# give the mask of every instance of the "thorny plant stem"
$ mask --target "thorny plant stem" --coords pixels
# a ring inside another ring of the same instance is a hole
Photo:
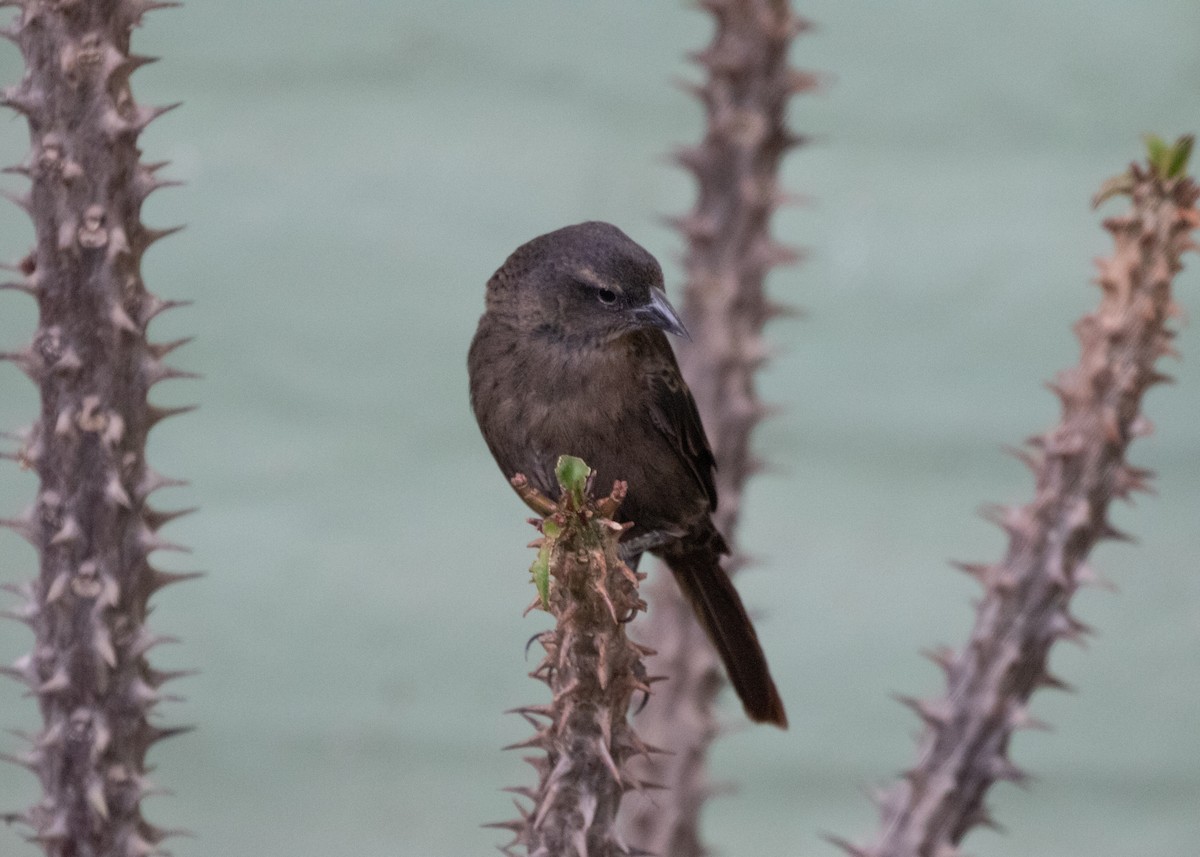
[[[625,625],[646,606],[637,593],[641,576],[623,564],[617,548],[624,526],[611,520],[625,495],[625,485],[618,482],[609,496],[592,502],[587,468],[579,459],[563,457],[557,470],[562,490],[558,504],[537,492],[521,475],[512,481],[525,502],[545,515],[538,523],[542,536],[533,544],[540,550],[532,572],[546,576],[532,607],[544,605],[555,618],[555,628],[539,636],[546,655],[531,675],[547,684],[551,692],[551,703],[518,709],[536,730],[534,737],[510,747],[541,751],[526,758],[539,774],[537,787],[509,789],[531,801],[530,807],[517,803],[520,819],[491,826],[510,830],[515,838],[502,850],[511,854],[519,846],[531,857],[624,857],[630,853],[615,826],[617,811],[625,791],[647,787],[628,770],[629,758],[654,752],[634,732],[626,720],[630,701],[637,692],[649,693],[641,658],[651,652],[626,638]],[[561,462],[577,462],[572,475]]]
[[[807,23],[793,14],[788,0],[703,0],[700,5],[713,15],[717,27],[711,44],[693,57],[707,75],[704,83],[690,88],[705,107],[708,122],[702,143],[676,153],[676,160],[696,177],[699,197],[691,213],[673,222],[686,239],[684,318],[693,340],[679,349],[680,364],[695,397],[717,461],[716,479],[719,501],[714,520],[728,542],[734,546],[744,484],[760,468],[749,447],[753,428],[769,413],[756,392],[754,376],[769,354],[761,333],[766,322],[788,310],[767,300],[763,284],[770,269],[796,260],[795,252],[770,238],[770,216],[786,200],[777,179],[781,158],[802,139],[788,130],[785,110],[792,95],[814,88],[816,79],[789,66],[788,50]],[[713,710],[723,677],[710,646],[668,574],[660,574],[653,589],[655,620],[648,629],[648,643],[659,652],[654,666],[671,680],[661,683],[638,723],[646,738],[671,752],[637,764],[646,778],[662,783],[665,789],[651,800],[634,798],[624,824],[629,840],[662,857],[697,857],[707,852],[699,836],[699,814],[711,790],[706,772],[708,748],[718,732]],[[729,571],[743,562],[736,550]]]
[[[1110,501],[1147,488],[1150,473],[1127,463],[1124,455],[1133,438],[1150,433],[1150,424],[1141,413],[1141,397],[1150,386],[1168,379],[1154,367],[1160,357],[1174,354],[1168,321],[1179,313],[1170,289],[1184,252],[1195,248],[1188,235],[1200,221],[1195,205],[1199,193],[1192,180],[1152,165],[1147,168],[1133,165],[1116,185],[1133,198],[1130,212],[1104,222],[1116,245],[1112,256],[1099,260],[1100,306],[1074,327],[1081,344],[1081,361],[1050,385],[1062,402],[1062,418],[1054,428],[1030,441],[1031,452],[1022,454],[1036,477],[1036,495],[1028,505],[994,510],[990,515],[1010,536],[1005,559],[993,565],[961,565],[985,587],[969,642],[961,651],[940,650],[930,654],[946,673],[947,687],[943,697],[926,700],[902,698],[925,722],[916,764],[901,781],[880,795],[881,828],[872,845],[858,846],[834,839],[855,857],[956,857],[961,839],[975,826],[994,824],[985,803],[986,792],[998,780],[1021,782],[1027,775],[1008,758],[1013,731],[1041,726],[1027,711],[1031,696],[1039,687],[1066,687],[1048,668],[1049,649],[1059,639],[1078,640],[1089,630],[1068,611],[1070,597],[1081,587],[1097,582],[1086,561],[1091,550],[1101,540],[1125,538],[1107,520]]]
[[[39,553],[40,574],[29,586],[11,588],[26,600],[16,615],[35,632],[34,650],[5,671],[36,695],[44,723],[25,752],[12,758],[40,779],[42,798],[17,817],[49,857],[149,857],[163,852],[159,845],[169,833],[142,818],[141,800],[156,789],[146,776],[146,753],[154,743],[180,731],[155,723],[155,708],[166,699],[162,684],[185,673],[156,670],[147,662],[147,650],[167,640],[146,626],[150,595],[164,586],[191,576],[158,570],[150,562],[152,552],[179,548],[160,538],[158,529],[180,514],[150,507],[151,492],[178,483],[153,472],[144,459],[147,435],[156,423],[186,409],[158,408],[147,401],[153,384],[188,375],[163,363],[164,356],[184,342],[152,343],[146,333],[151,319],[175,305],[148,292],[139,273],[144,252],[172,230],[149,229],[139,219],[143,200],[166,182],[140,160],[137,137],[165,109],[140,106],[132,97],[129,75],[151,59],[130,53],[131,32],[148,10],[171,4],[140,0],[94,0],[84,3],[21,0],[2,4],[18,9],[5,34],[20,47],[27,68],[22,82],[3,91],[3,102],[27,118],[32,145],[28,160],[12,170],[31,180],[30,192],[18,200],[34,221],[36,245],[6,288],[31,294],[39,305],[39,324],[31,346],[5,356],[29,375],[41,391],[41,417],[23,437],[17,460],[36,471],[41,484],[35,504],[23,517],[6,523],[26,537]]]

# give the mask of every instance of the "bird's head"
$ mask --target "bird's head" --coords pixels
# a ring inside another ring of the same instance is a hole
[[[517,248],[488,284],[488,311],[528,333],[599,342],[609,341],[636,329],[655,328],[677,335],[689,335],[664,293],[662,269],[653,256],[616,227],[602,222],[585,222],[542,235]]]

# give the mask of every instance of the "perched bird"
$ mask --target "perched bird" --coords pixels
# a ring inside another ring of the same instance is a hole
[[[664,559],[719,654],[750,719],[786,727],[786,715],[752,623],[719,558],[729,549],[710,518],[717,502],[713,473],[715,462],[696,407],[664,332],[687,335],[663,291],[663,272],[654,257],[615,227],[601,222],[585,222],[539,236],[515,250],[487,284],[486,305],[470,349],[468,363],[472,407],[486,442],[506,478],[523,473],[537,490],[557,500],[556,461],[563,453],[581,457],[596,471],[598,486],[625,479],[629,490],[618,517],[635,523],[623,536],[622,549],[634,565],[645,550]]]

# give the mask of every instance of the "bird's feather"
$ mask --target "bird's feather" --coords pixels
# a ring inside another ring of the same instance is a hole
[[[654,425],[670,441],[669,445],[687,467],[706,496],[709,510],[716,510],[717,494],[714,479],[715,459],[708,442],[695,401],[681,374],[666,338],[657,331],[644,331],[637,334],[646,340],[646,353],[642,364],[645,370],[643,378],[648,390],[650,402],[649,414]]]

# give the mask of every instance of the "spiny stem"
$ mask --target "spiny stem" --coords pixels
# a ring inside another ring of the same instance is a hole
[[[165,184],[139,158],[138,135],[162,110],[137,104],[128,78],[147,59],[130,53],[131,31],[145,12],[163,4],[141,0],[48,3],[24,0],[7,32],[23,53],[27,71],[20,83],[4,90],[2,101],[27,118],[32,146],[26,162],[13,170],[31,179],[30,192],[18,200],[34,220],[37,247],[16,267],[14,287],[38,300],[39,324],[30,346],[8,356],[39,385],[41,417],[24,439],[18,460],[37,471],[41,485],[33,508],[12,523],[39,551],[40,571],[17,615],[35,632],[35,649],[7,671],[37,696],[44,724],[17,760],[39,777],[44,796],[18,818],[49,857],[145,857],[162,853],[160,844],[170,833],[143,819],[140,801],[155,790],[147,776],[146,753],[154,743],[179,732],[151,722],[159,703],[173,699],[162,685],[184,673],[156,671],[147,663],[146,651],[166,640],[145,625],[151,593],[186,576],[159,571],[150,564],[152,552],[177,548],[157,533],[176,514],[151,508],[147,496],[168,482],[146,465],[145,444],[151,427],[171,412],[148,404],[149,389],[161,381],[186,375],[161,362],[169,348],[148,342],[146,326],[169,303],[147,292],[140,273],[143,253],[169,231],[147,228],[139,218],[146,195]]]
[[[872,845],[858,846],[835,840],[855,857],[954,857],[964,836],[975,826],[993,824],[984,797],[997,779],[1021,783],[1027,775],[1009,759],[1009,743],[1015,730],[1040,727],[1027,708],[1037,688],[1067,686],[1047,670],[1049,651],[1057,640],[1081,640],[1090,630],[1069,612],[1070,599],[1079,588],[1097,582],[1086,561],[1091,550],[1101,540],[1126,538],[1107,519],[1111,501],[1148,488],[1149,473],[1126,462],[1126,449],[1134,438],[1150,433],[1150,424],[1140,412],[1144,391],[1168,379],[1154,367],[1160,357],[1173,353],[1169,320],[1180,313],[1170,292],[1184,252],[1195,248],[1188,235],[1200,222],[1196,204],[1200,192],[1183,170],[1190,143],[1186,140],[1153,153],[1147,166],[1132,165],[1118,189],[1110,180],[1103,192],[1126,193],[1133,199],[1129,213],[1104,221],[1116,245],[1112,256],[1097,261],[1102,298],[1099,307],[1074,326],[1081,344],[1081,360],[1050,385],[1063,404],[1058,425],[1030,442],[1032,450],[1025,456],[1036,478],[1036,497],[1025,506],[995,509],[990,515],[1009,535],[1008,551],[999,563],[960,566],[985,587],[969,642],[961,651],[941,650],[930,655],[946,673],[946,693],[932,700],[902,699],[924,722],[916,766],[880,797],[881,828]]]
[[[715,18],[716,30],[710,46],[692,56],[705,72],[705,82],[690,88],[705,107],[708,122],[702,143],[676,152],[676,161],[697,178],[698,198],[690,214],[671,221],[686,239],[683,317],[693,341],[681,345],[678,358],[698,405],[715,456],[718,505],[714,520],[727,541],[734,546],[744,483],[760,467],[751,450],[751,432],[769,411],[758,396],[754,377],[769,353],[761,333],[767,321],[790,310],[767,299],[764,286],[769,271],[798,258],[795,251],[770,237],[770,217],[787,199],[778,184],[779,165],[785,152],[802,142],[786,125],[786,107],[793,95],[816,87],[815,77],[790,67],[787,56],[795,37],[809,25],[791,11],[789,0],[704,0],[699,4]],[[672,678],[639,718],[639,729],[672,753],[638,765],[646,777],[663,782],[669,790],[651,801],[634,799],[624,826],[630,840],[662,857],[699,857],[707,852],[699,836],[699,814],[711,791],[705,771],[709,746],[717,734],[713,703],[724,678],[709,644],[677,588],[662,574],[652,589],[657,621],[647,630],[650,645],[660,652],[657,665]]]
[[[611,520],[625,495],[624,483],[617,483],[609,496],[595,502],[587,493],[591,473],[582,461],[564,456],[558,469],[562,500],[555,504],[523,480],[513,479],[529,506],[547,511],[540,523],[539,562],[546,565],[548,590],[539,596],[556,620],[555,629],[538,636],[546,654],[531,675],[549,685],[552,702],[517,710],[536,728],[535,736],[508,749],[534,749],[544,753],[527,759],[538,773],[538,787],[509,789],[533,802],[529,808],[518,803],[519,819],[490,826],[511,830],[515,839],[501,850],[523,847],[531,857],[616,857],[630,854],[617,833],[614,820],[625,790],[648,787],[628,772],[627,761],[634,755],[651,753],[626,722],[630,699],[639,691],[650,693],[641,658],[649,651],[626,639],[625,624],[646,605],[638,596],[639,575],[621,562],[617,544],[626,527]]]

